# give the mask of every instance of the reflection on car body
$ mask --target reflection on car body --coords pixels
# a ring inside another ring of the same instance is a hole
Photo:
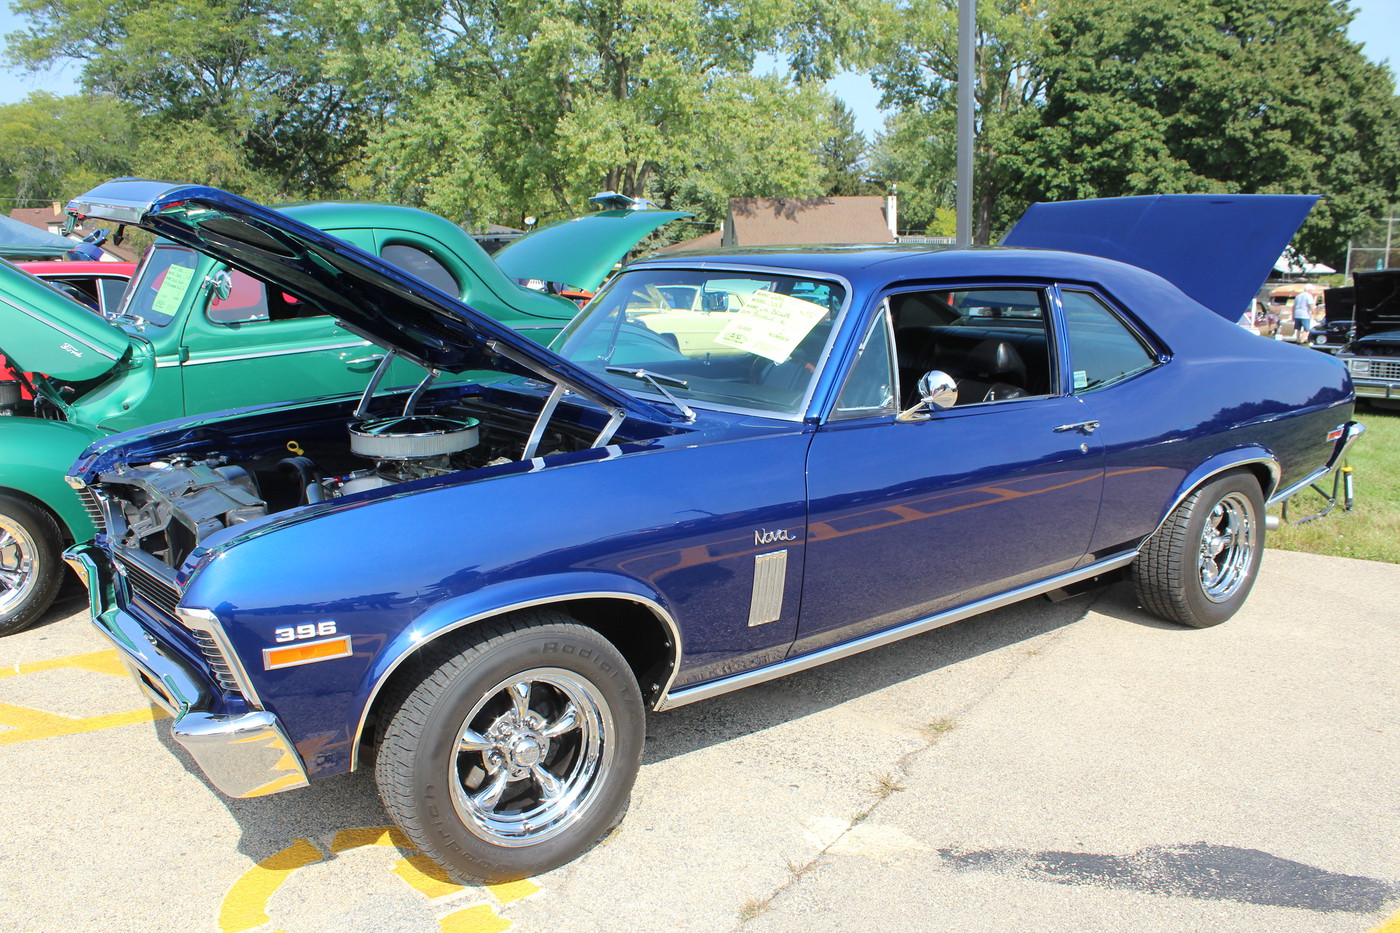
[[[414,843],[459,876],[502,881],[555,867],[583,852],[619,820],[641,761],[645,711],[669,709],[868,649],[1037,594],[1056,593],[1128,573],[1148,610],[1184,626],[1216,625],[1245,601],[1263,556],[1265,508],[1328,472],[1359,432],[1346,370],[1324,354],[1250,336],[1232,323],[1312,204],[1308,197],[1188,196],[1037,205],[1012,232],[1013,250],[778,249],[680,254],[638,262],[617,275],[546,351],[446,295],[413,292],[393,267],[233,195],[201,189],[166,193],[139,220],[158,233],[246,268],[428,369],[478,374],[476,381],[383,392],[372,378],[360,396],[188,419],[93,445],[69,476],[101,505],[103,531],[68,555],[89,584],[95,622],[173,719],[172,733],[224,793],[252,797],[372,765],[386,806]],[[721,326],[690,347],[651,327],[639,304],[682,289],[725,294]],[[288,255],[257,251],[258,232],[274,226]],[[1243,244],[1225,235],[1245,222],[1274,233]],[[1133,229],[1132,242],[1106,241],[1103,230]]]

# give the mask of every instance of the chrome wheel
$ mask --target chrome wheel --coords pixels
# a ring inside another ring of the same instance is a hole
[[[1252,502],[1241,493],[1232,492],[1217,502],[1206,520],[1201,537],[1199,551],[1199,570],[1201,586],[1206,597],[1214,602],[1222,602],[1231,598],[1251,576],[1255,546],[1255,518]]]
[[[571,671],[554,667],[529,670],[498,683],[474,706],[459,729],[449,777],[454,807],[464,824],[477,836],[496,845],[515,847],[539,844],[567,830],[579,820],[606,783],[613,756],[614,726],[608,703],[593,683]]]
[[[0,616],[13,612],[30,598],[38,585],[37,543],[27,529],[7,515],[0,514]]]

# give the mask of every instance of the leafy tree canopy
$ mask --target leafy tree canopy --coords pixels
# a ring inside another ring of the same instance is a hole
[[[7,206],[33,207],[56,198],[61,199],[87,189],[109,178],[129,173],[136,162],[137,135],[134,109],[108,95],[59,97],[39,91],[20,102],[0,107],[0,197]]]
[[[82,82],[87,90],[113,95],[147,116],[158,117],[168,125],[203,123],[246,154],[247,161],[266,179],[261,186],[290,194],[316,194],[338,190],[340,174],[356,157],[387,98],[345,72],[334,82],[323,66],[323,58],[342,39],[333,29],[338,22],[309,0],[17,0],[11,7],[30,21],[29,29],[7,36],[12,61],[35,68],[70,58],[82,62]]]
[[[427,202],[477,217],[576,212],[600,188],[660,199],[705,214],[719,211],[725,197],[753,192],[774,195],[818,194],[822,181],[821,147],[832,137],[830,99],[815,84],[843,63],[860,62],[879,23],[883,0],[755,0],[738,5],[699,0],[511,0],[490,4],[440,0],[403,0],[395,4],[360,0],[335,6],[345,20],[340,31],[361,36],[368,55],[340,59],[351,71],[370,70],[376,81],[405,89],[390,121],[375,135],[364,181],[370,191],[401,198],[417,187]],[[754,75],[756,54],[773,47],[784,50],[790,74],[782,77]],[[431,164],[434,194],[422,188],[425,176],[412,167]]]
[[[1389,71],[1368,61],[1344,33],[1351,16],[1344,3],[1322,0],[1186,0],[1171,4],[1133,0],[1061,0],[1048,20],[1048,38],[1035,66],[1045,85],[1041,101],[1017,115],[1003,163],[1007,189],[1019,202],[1166,192],[1305,192],[1325,195],[1297,240],[1305,254],[1337,263],[1350,233],[1394,199],[1400,174],[1400,108]]]

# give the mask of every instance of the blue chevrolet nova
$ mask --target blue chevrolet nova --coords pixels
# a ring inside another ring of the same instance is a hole
[[[155,700],[173,713],[172,733],[223,793],[257,797],[359,767],[373,767],[385,805],[412,841],[460,877],[498,881],[544,871],[579,855],[620,819],[641,760],[645,715],[817,665],[1019,600],[1132,576],[1142,606],[1167,620],[1199,628],[1227,620],[1247,598],[1264,551],[1264,508],[1319,479],[1359,433],[1348,374],[1329,356],[1253,336],[1233,323],[1313,202],[1309,197],[1177,196],[1035,206],[998,249],[792,248],[679,254],[624,269],[546,350],[365,252],[265,208],[212,188],[150,189],[126,181],[88,203],[87,213],[136,223],[267,280],[393,351],[431,370],[413,391],[382,392],[372,377],[361,396],[218,413],[115,436],[88,449],[68,477],[101,519],[99,536],[67,554],[90,588],[93,618]],[[437,386],[434,373],[481,375]]]

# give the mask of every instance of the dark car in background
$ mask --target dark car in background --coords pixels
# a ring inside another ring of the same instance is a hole
[[[1357,397],[1379,407],[1400,408],[1400,267],[1366,272],[1356,272],[1353,276],[1354,321],[1352,339],[1338,355],[1352,375]]]

